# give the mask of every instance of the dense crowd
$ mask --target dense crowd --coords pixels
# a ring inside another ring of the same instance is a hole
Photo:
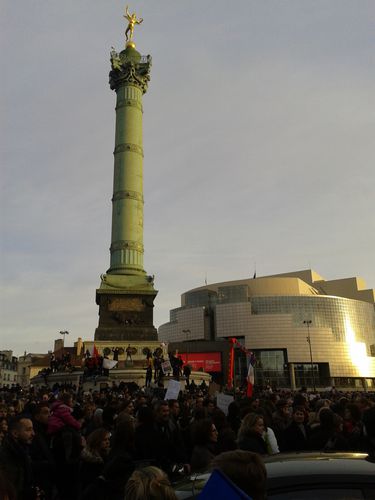
[[[260,457],[279,453],[309,450],[330,451],[362,451],[375,454],[375,395],[352,392],[344,394],[334,390],[326,393],[314,394],[303,391],[258,391],[251,399],[239,390],[225,412],[218,407],[216,398],[210,394],[207,386],[193,386],[179,394],[179,398],[166,401],[164,388],[152,385],[141,389],[135,384],[114,384],[110,388],[85,392],[75,387],[60,387],[22,390],[19,386],[9,390],[0,390],[0,498],[6,500],[74,500],[175,499],[172,484],[184,476],[202,472],[214,467],[225,470],[229,475],[244,466],[253,479],[240,486],[255,499],[264,498],[265,470]]]

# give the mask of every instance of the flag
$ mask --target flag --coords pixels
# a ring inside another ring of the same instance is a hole
[[[109,370],[115,367],[118,363],[118,361],[115,361],[110,359],[104,358],[103,361],[103,368]]]
[[[256,279],[256,272],[255,270],[253,277],[253,279]]]
[[[97,349],[95,344],[94,343],[93,348],[92,357],[97,358],[100,356],[99,351]]]
[[[253,392],[253,388],[255,380],[254,375],[254,368],[255,358],[252,352],[248,357],[248,362],[247,385],[247,397],[251,397]]]
[[[225,474],[220,471],[215,469],[212,473],[209,479],[201,492],[198,497],[198,500],[210,500],[214,498],[216,500],[251,500],[251,498],[242,490],[231,481]]]

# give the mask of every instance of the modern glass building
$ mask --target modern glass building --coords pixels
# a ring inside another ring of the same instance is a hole
[[[212,342],[235,337],[256,355],[255,375],[257,385],[298,388],[304,386],[322,388],[330,386],[359,390],[375,388],[375,294],[373,289],[367,289],[363,280],[358,277],[327,281],[311,269],[277,275],[207,285],[184,293],[181,298],[181,307],[170,311],[170,321],[159,328],[159,339],[177,345],[181,352],[186,341],[195,350],[207,351],[204,344],[209,343],[212,352]],[[239,349],[236,355],[236,376],[239,383],[246,372],[246,358]],[[225,382],[227,363],[227,351],[220,348],[223,358],[222,382]],[[223,342],[218,342],[218,346],[223,346]]]

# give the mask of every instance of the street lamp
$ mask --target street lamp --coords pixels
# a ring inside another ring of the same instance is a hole
[[[315,380],[314,369],[312,353],[311,341],[310,332],[310,327],[312,323],[312,320],[304,320],[303,322],[307,327],[307,337],[306,339],[309,345],[310,359],[311,366],[312,378],[313,387],[314,393],[316,390]]]
[[[65,346],[65,336],[69,334],[70,333],[66,330],[65,331],[61,331],[59,332],[63,337],[63,350]]]
[[[188,364],[188,350],[189,352],[188,345],[188,334],[192,333],[191,332],[190,329],[183,329],[182,332],[186,334],[186,344],[187,342],[186,351],[186,364]]]

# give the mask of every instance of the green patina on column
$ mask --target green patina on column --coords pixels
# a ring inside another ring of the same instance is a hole
[[[153,286],[144,269],[143,258],[144,254],[143,235],[143,129],[142,125],[143,115],[142,96],[146,92],[150,78],[151,56],[143,56],[136,50],[133,42],[128,43],[126,49],[118,54],[112,49],[111,56],[112,69],[109,76],[109,81],[111,89],[115,90],[117,95],[116,108],[116,124],[114,158],[114,173],[112,207],[112,227],[110,253],[110,266],[106,275],[102,275],[101,289],[109,287],[128,288],[136,288],[153,290]]]
[[[154,287],[154,277],[146,274],[143,261],[144,254],[143,235],[143,138],[142,123],[143,117],[142,96],[146,92],[150,78],[151,56],[142,56],[136,49],[131,37],[133,32],[134,25],[143,22],[127,11],[126,17],[129,23],[126,33],[130,33],[125,49],[119,53],[112,49],[111,54],[111,70],[109,76],[110,88],[116,91],[116,124],[114,158],[114,172],[112,206],[112,225],[110,255],[110,266],[106,274],[102,274],[100,286],[96,291],[96,301],[99,306],[99,323],[95,333],[95,340],[117,341],[128,340],[154,340],[158,337],[153,322],[153,302],[157,292]]]
[[[146,92],[152,58],[144,58],[132,47],[127,47],[120,55],[117,60],[112,55],[112,65],[116,67],[110,73],[110,86],[117,92],[116,115],[116,126],[114,160],[113,209],[112,213],[111,260],[108,274],[140,275],[145,274],[143,267],[143,146],[142,119],[142,94]]]

